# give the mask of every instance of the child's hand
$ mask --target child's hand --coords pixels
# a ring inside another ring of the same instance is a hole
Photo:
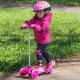
[[[33,28],[35,25],[36,24],[32,24],[31,27]]]
[[[23,23],[25,24],[22,24],[21,29],[28,29],[28,27],[29,27],[27,23]]]
[[[33,29],[37,28],[36,27],[35,24],[32,24],[31,27]]]
[[[23,29],[26,25],[27,24],[22,24]]]

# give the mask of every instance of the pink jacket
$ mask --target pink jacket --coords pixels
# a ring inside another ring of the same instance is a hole
[[[35,40],[36,42],[41,44],[45,44],[50,42],[50,37],[49,28],[49,24],[51,20],[52,16],[52,13],[50,11],[46,16],[41,19],[37,19],[37,17],[35,16],[31,19],[28,21],[27,22],[29,25],[34,24],[35,24],[35,28],[36,27],[34,30],[33,28]]]

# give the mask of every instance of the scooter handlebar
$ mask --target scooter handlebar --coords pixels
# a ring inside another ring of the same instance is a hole
[[[28,27],[31,28],[31,26],[30,26],[26,23],[24,23],[21,27],[21,29],[28,29]]]

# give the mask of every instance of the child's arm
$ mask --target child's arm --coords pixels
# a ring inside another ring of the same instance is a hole
[[[23,23],[25,24],[22,24],[21,29],[28,29],[28,27],[31,28],[27,23]]]
[[[47,19],[43,21],[42,20],[41,27],[41,31],[39,32],[47,32],[47,31],[49,28],[49,23],[50,23],[48,19]]]
[[[37,24],[30,26],[34,28],[32,29],[34,29],[39,32],[42,33],[43,32],[47,32],[47,31],[49,27],[49,20],[46,20],[42,21],[41,25],[35,25]]]
[[[28,29],[28,27],[31,28],[31,24],[35,23],[34,22],[34,19],[35,15],[33,18],[27,21],[26,20],[24,24],[22,24],[21,29]]]

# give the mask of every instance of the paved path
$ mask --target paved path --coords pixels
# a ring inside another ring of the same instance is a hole
[[[52,10],[55,11],[57,11],[68,12],[73,13],[79,13],[80,15],[80,6],[72,6],[60,5],[53,5],[55,4],[51,5]],[[2,3],[1,1],[0,6],[2,8],[32,8],[33,9],[34,4],[21,3]]]
[[[79,80],[80,80],[80,62],[76,62],[78,63],[68,63],[68,65],[65,63],[58,64],[59,67],[57,67],[53,69],[52,68],[53,72],[51,74],[47,74],[38,76],[38,78],[34,80]],[[16,73],[12,73],[7,75],[6,76],[5,78],[1,78],[0,80],[32,80],[34,79],[32,79],[27,75],[24,77],[20,77],[18,72],[14,72]]]
[[[78,56],[74,56],[70,58],[66,59],[62,59],[57,62],[56,63],[55,67],[52,69],[52,73],[51,74],[47,74],[38,76],[38,78],[34,80],[79,80],[80,80],[80,55],[76,55]],[[32,80],[34,79],[31,79],[27,74],[25,77],[21,77],[19,76],[19,72],[15,71],[17,72],[13,72],[12,74],[12,72],[7,74],[0,78],[0,80]]]

